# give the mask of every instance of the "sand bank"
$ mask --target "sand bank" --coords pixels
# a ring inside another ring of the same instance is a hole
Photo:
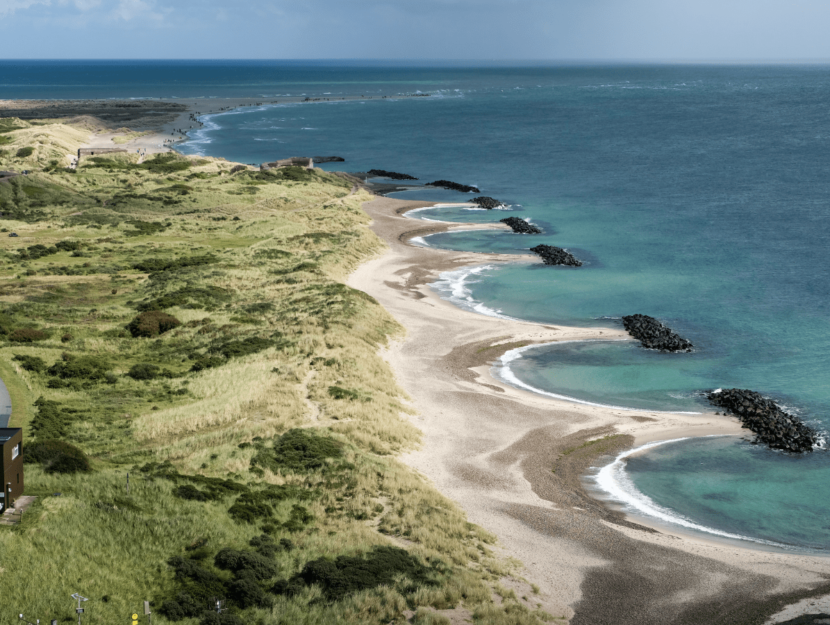
[[[494,318],[459,309],[436,296],[428,286],[443,272],[468,266],[516,261],[516,257],[448,251],[408,244],[409,239],[445,229],[470,229],[468,224],[419,223],[400,214],[430,204],[379,198],[363,206],[373,218],[373,230],[389,243],[389,252],[362,265],[349,280],[350,285],[374,296],[407,329],[407,337],[384,351],[402,386],[411,396],[418,416],[412,418],[425,434],[423,448],[403,459],[434,481],[440,490],[462,506],[472,521],[495,533],[508,553],[523,562],[527,579],[538,584],[547,610],[576,624],[765,623],[769,616],[804,596],[830,593],[830,558],[765,551],[648,526],[592,498],[584,488],[583,477],[591,466],[610,462],[619,452],[649,441],[702,435],[743,433],[737,420],[706,413],[696,415],[610,409],[553,399],[507,386],[490,375],[490,364],[510,348],[528,344],[570,340],[629,338],[622,329],[573,328]]]

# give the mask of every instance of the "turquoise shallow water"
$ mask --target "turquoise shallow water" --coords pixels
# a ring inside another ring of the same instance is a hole
[[[448,248],[519,253],[539,241],[567,248],[587,263],[580,269],[553,268],[527,263],[500,265],[448,276],[436,287],[460,304],[485,312],[550,323],[612,326],[621,315],[642,312],[659,318],[696,344],[696,352],[684,355],[657,354],[623,343],[574,344],[528,350],[509,367],[524,384],[579,400],[645,410],[701,410],[701,390],[735,385],[769,394],[824,431],[830,426],[830,279],[826,252],[830,227],[830,121],[825,106],[830,97],[830,69],[823,67],[568,67],[423,71],[418,76],[424,89],[433,89],[436,97],[313,105],[278,105],[208,117],[206,125],[182,150],[255,163],[303,153],[345,156],[347,163],[325,166],[357,171],[380,168],[411,173],[423,182],[439,178],[479,185],[483,193],[511,204],[511,211],[486,212],[440,209],[415,215],[464,222],[492,221],[513,214],[532,219],[546,234],[533,238],[505,233],[449,233],[426,238],[427,244]],[[719,531],[805,547],[830,548],[830,536],[817,495],[826,481],[830,458],[823,451],[798,459],[734,440],[708,439],[656,447],[629,464],[628,479],[657,505]],[[470,195],[435,189],[416,189],[397,196],[443,202],[468,199]],[[399,90],[401,77],[386,69],[374,76],[377,92]]]

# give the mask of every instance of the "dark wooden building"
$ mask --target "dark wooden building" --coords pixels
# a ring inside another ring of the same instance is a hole
[[[0,428],[0,491],[0,510],[4,510],[22,495],[24,491],[24,485],[22,447],[22,428]]]

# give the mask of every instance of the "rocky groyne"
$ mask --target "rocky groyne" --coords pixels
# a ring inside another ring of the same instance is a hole
[[[335,156],[314,156],[312,158],[315,164],[321,163],[338,162],[345,162],[345,159],[343,157]]]
[[[428,186],[434,186],[466,193],[477,193],[481,191],[478,188],[474,186],[465,185],[446,180],[439,180],[425,184]]]
[[[367,172],[370,176],[387,178],[397,180],[418,180],[418,178],[406,174],[384,170],[372,169]]]
[[[693,350],[693,344],[680,336],[656,319],[646,315],[636,314],[622,317],[623,324],[626,330],[631,336],[640,341],[643,347],[670,352],[687,352]]]
[[[477,205],[481,208],[484,208],[489,210],[505,206],[503,203],[491,197],[485,196],[480,196],[470,200],[471,203],[475,203]]]
[[[812,452],[817,442],[817,434],[813,429],[805,425],[799,418],[784,411],[773,401],[754,391],[742,389],[721,389],[708,393],[707,397],[711,403],[722,408],[738,417],[742,424],[756,435],[755,443],[764,443],[772,449],[779,449],[796,453]]]
[[[548,245],[541,244],[529,249],[533,252],[539,255],[542,259],[545,265],[558,265],[580,267],[583,263],[572,255],[572,254],[561,248]]]
[[[525,234],[541,234],[542,231],[536,226],[523,219],[513,216],[499,220],[500,222],[508,225],[514,233]]]

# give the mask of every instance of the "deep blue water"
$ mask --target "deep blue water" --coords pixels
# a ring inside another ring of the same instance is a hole
[[[149,97],[164,96],[395,95],[423,91],[432,97],[268,106],[212,116],[181,150],[255,163],[296,155],[340,155],[347,161],[330,167],[356,171],[379,168],[411,173],[424,181],[443,178],[474,185],[511,205],[511,213],[439,209],[416,214],[466,222],[496,220],[510,214],[529,218],[546,231],[541,237],[479,232],[428,236],[427,243],[443,247],[519,253],[539,241],[566,247],[587,262],[581,269],[562,269],[521,262],[444,279],[444,286],[466,291],[457,301],[528,320],[579,325],[611,325],[621,315],[639,312],[657,316],[696,344],[694,354],[657,354],[623,343],[593,343],[534,348],[510,363],[510,371],[529,386],[582,400],[646,410],[702,410],[700,390],[733,386],[751,388],[771,395],[823,430],[830,428],[830,350],[827,242],[830,223],[830,67],[642,66],[438,67],[202,62],[106,65],[0,64],[0,97]],[[830,548],[825,499],[816,495],[830,480],[830,456],[824,452],[796,459],[733,439],[689,440],[662,446],[629,461],[628,477],[659,506],[720,531],[804,547]],[[458,201],[470,196],[444,190],[416,190],[400,196],[439,201]]]

